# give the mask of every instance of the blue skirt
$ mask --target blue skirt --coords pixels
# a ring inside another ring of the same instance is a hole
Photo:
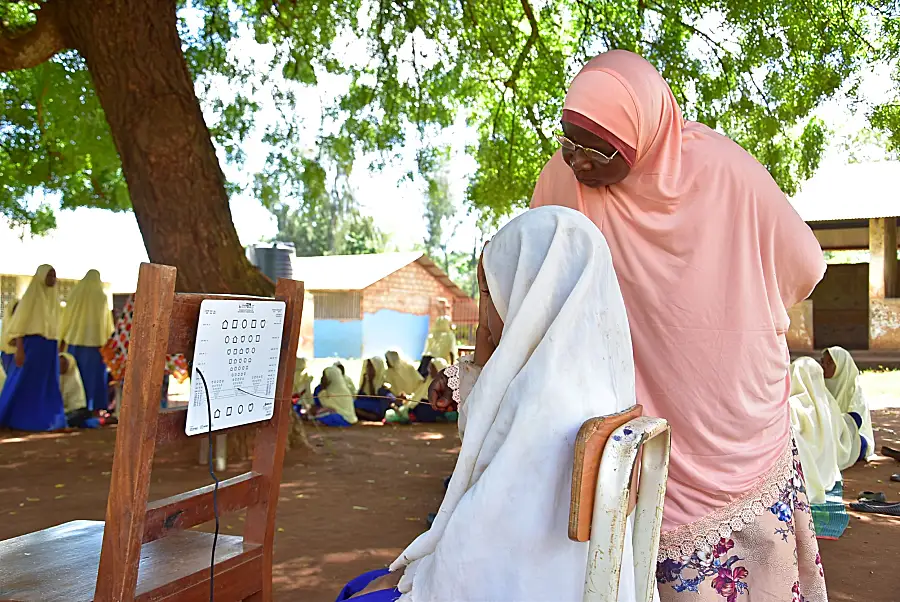
[[[0,352],[0,366],[1,364],[5,374],[9,374],[12,365],[14,361],[14,354],[4,353],[6,352]]]
[[[387,388],[381,387],[375,396],[367,396],[361,389],[354,403],[356,408],[377,416],[379,420],[384,419],[386,412],[396,400],[395,396]]]
[[[348,600],[355,594],[363,590],[373,581],[389,573],[388,569],[378,569],[363,574],[349,581],[342,590],[336,599],[336,602],[342,602]],[[393,602],[399,599],[401,593],[395,588],[391,589],[379,590],[352,599],[367,602]]]
[[[325,426],[334,427],[349,427],[353,425],[338,413],[330,413],[313,417],[313,420]]]
[[[108,410],[108,369],[102,358],[99,348],[69,345],[68,351],[76,360],[83,383],[86,396],[87,408],[92,411]]]
[[[66,422],[63,400],[60,389],[58,343],[38,335],[24,336],[25,363],[21,368],[13,362],[0,398],[0,424],[16,430],[31,431],[47,431],[65,428]]]

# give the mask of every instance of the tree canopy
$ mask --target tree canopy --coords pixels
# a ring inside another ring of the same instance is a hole
[[[222,157],[239,166],[245,159],[241,145],[252,133],[261,108],[257,93],[278,78],[297,85],[272,87],[272,101],[280,114],[263,132],[271,155],[250,189],[275,212],[292,210],[302,220],[325,216],[323,207],[341,195],[339,178],[323,178],[322,173],[348,174],[356,156],[379,151],[387,159],[415,133],[426,145],[461,114],[478,133],[478,143],[470,150],[478,162],[466,195],[471,204],[499,215],[527,202],[541,166],[555,149],[554,138],[566,85],[583,62],[600,51],[619,47],[641,53],[661,70],[688,116],[725,132],[760,160],[789,195],[815,170],[827,139],[827,125],[811,117],[818,104],[843,89],[853,96],[859,76],[870,62],[900,58],[900,7],[890,0],[807,0],[794,4],[757,0],[518,0],[475,2],[468,0],[293,0],[180,0],[178,34],[196,90],[213,118],[208,129]],[[59,193],[63,207],[94,206],[117,210],[129,209],[129,186],[94,84],[96,80],[81,52],[67,45],[53,14],[73,0],[11,0],[0,5],[0,212],[39,233],[53,226],[52,210],[26,203],[36,189]],[[330,125],[310,134],[296,116],[302,88],[314,86],[324,77],[338,77],[347,88],[324,105],[323,117]],[[872,111],[871,125],[900,148],[900,102],[896,99]],[[271,59],[260,65],[234,52],[233,43],[241,35],[252,35],[258,43],[273,45]],[[174,8],[176,0],[141,0]],[[288,198],[297,198],[297,208],[285,209]]]

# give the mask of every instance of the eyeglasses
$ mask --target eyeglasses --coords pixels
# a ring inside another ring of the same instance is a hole
[[[561,134],[557,134],[556,138],[562,148],[573,153],[578,150],[582,150],[589,159],[599,164],[606,165],[610,163],[619,154],[617,149],[609,156],[595,149],[585,147],[574,142],[568,138]]]

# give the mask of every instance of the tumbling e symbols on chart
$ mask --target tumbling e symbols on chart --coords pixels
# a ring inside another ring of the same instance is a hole
[[[190,436],[270,419],[274,412],[274,399],[286,307],[283,301],[229,300],[207,300],[202,301],[193,360],[190,395],[185,432]],[[203,379],[198,376],[198,368],[205,378],[211,408],[207,408],[207,393]],[[212,413],[212,426],[210,430],[208,416]]]

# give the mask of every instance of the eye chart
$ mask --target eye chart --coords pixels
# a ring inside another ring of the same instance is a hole
[[[274,400],[285,313],[285,303],[281,301],[209,300],[202,300],[191,377],[191,386],[185,433],[190,436],[270,419],[274,412]],[[204,383],[197,370],[203,373],[207,385],[212,416],[212,428],[210,429]]]

